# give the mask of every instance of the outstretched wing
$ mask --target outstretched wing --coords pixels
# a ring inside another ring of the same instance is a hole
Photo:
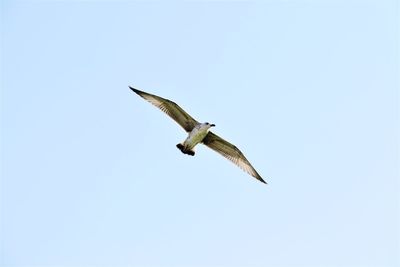
[[[143,98],[167,114],[188,132],[189,132],[199,123],[194,119],[180,107],[174,102],[167,99],[138,90],[129,86],[130,89]]]
[[[225,140],[213,133],[209,131],[205,138],[201,141],[207,146],[220,154],[226,158],[257,179],[261,182],[266,183],[257,172],[243,154],[237,147]]]

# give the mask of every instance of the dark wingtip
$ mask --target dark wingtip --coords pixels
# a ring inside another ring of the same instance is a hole
[[[141,91],[134,88],[130,86],[129,87],[130,89],[136,93],[139,94]]]
[[[257,179],[261,182],[265,184],[269,184],[260,177],[257,177]]]

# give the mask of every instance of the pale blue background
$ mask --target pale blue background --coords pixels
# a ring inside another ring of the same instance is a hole
[[[399,207],[399,5],[397,1],[293,1],[255,2],[181,2],[11,1],[1,1],[1,261],[4,266],[366,266],[399,266]],[[184,155],[174,146],[187,136],[174,122],[128,89],[128,85],[174,100],[199,120],[216,123],[215,132],[239,146],[270,185],[260,183],[211,150],[199,146],[195,158]]]

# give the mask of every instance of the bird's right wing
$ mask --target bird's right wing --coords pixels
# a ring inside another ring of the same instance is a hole
[[[186,132],[189,132],[199,123],[194,119],[180,107],[174,102],[164,98],[151,94],[138,90],[129,86],[130,89],[143,98],[167,114],[181,126],[185,129]]]
[[[220,154],[238,166],[243,170],[257,179],[262,182],[266,183],[257,172],[246,158],[242,152],[235,146],[227,141],[218,136],[210,131],[203,140],[203,144],[207,146]]]

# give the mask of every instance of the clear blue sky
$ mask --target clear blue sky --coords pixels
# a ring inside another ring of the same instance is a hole
[[[150,3],[142,1],[5,1],[1,1],[1,265],[6,266],[353,266],[399,266],[400,236],[399,161],[399,1],[357,1],[353,0],[325,1],[225,1]],[[186,137],[186,133],[161,112],[130,91],[128,85],[174,100],[200,121],[208,121],[217,125],[214,131],[239,147],[269,184],[263,185],[211,150],[199,146],[195,158],[184,155],[174,146]]]

